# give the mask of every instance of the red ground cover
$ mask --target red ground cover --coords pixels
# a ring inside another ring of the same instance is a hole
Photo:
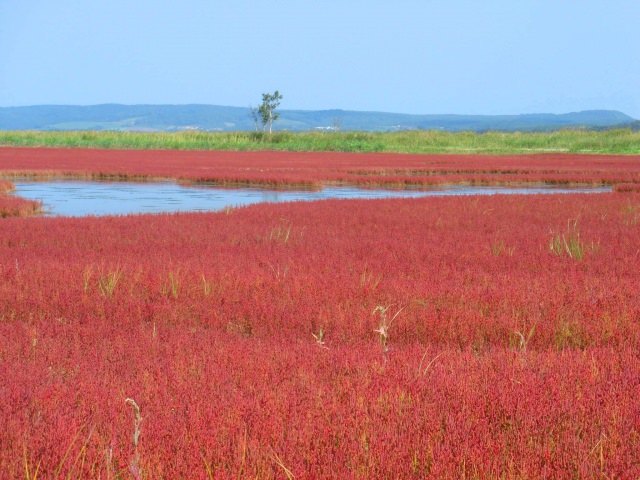
[[[3,195],[11,192],[15,190],[15,186],[11,181],[5,180],[0,180],[0,195]]]
[[[87,218],[11,218],[0,221],[0,478],[400,478],[639,478],[640,470],[640,197],[636,192],[585,195],[449,197],[393,200],[339,200],[254,206],[216,213]],[[134,446],[135,408],[128,398],[140,406],[139,436]],[[155,172],[143,162],[121,171]],[[157,174],[168,175],[171,169],[159,161]]]
[[[12,192],[15,188],[14,184],[10,181],[6,180],[0,180],[0,218],[16,216],[26,216],[35,215],[41,213],[42,207],[41,202],[30,200],[8,195],[8,193]]]
[[[17,197],[0,194],[0,218],[11,217],[21,217],[37,215],[42,212],[42,205],[40,202],[33,200],[29,200]]]
[[[14,174],[37,172],[42,175],[62,174],[91,177],[130,178],[163,177],[176,178],[186,181],[204,181],[224,184],[247,183],[258,183],[276,186],[291,184],[318,186],[324,183],[342,182],[366,185],[423,185],[453,183],[497,184],[531,182],[599,184],[640,183],[640,162],[637,156],[548,154],[505,156],[453,155],[356,154],[346,153],[252,152],[202,151],[164,151],[14,148],[0,147],[0,171]]]

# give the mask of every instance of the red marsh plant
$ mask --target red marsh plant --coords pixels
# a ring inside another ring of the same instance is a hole
[[[11,181],[7,180],[0,180],[0,195],[2,195],[13,192],[15,190],[15,186]]]
[[[5,218],[0,224],[0,448],[0,478],[284,478],[494,478],[634,478],[640,476],[639,374],[640,322],[638,222],[633,222],[637,193],[591,195],[453,197],[367,201],[362,200],[259,205],[226,212],[91,218]],[[550,250],[550,236],[572,232],[574,218],[583,245],[598,244],[579,260]],[[499,238],[513,254],[495,254],[489,246]],[[382,330],[393,347],[380,358]],[[109,273],[118,280],[108,295]]]
[[[0,218],[19,216],[29,216],[39,214],[43,212],[43,206],[41,202],[37,201],[29,200],[14,196],[7,195],[15,190],[15,186],[10,180],[0,180]]]
[[[616,184],[614,187],[614,191],[618,192],[627,193],[631,192],[635,193],[639,193],[640,191],[640,183],[619,183],[621,184]]]
[[[38,215],[43,213],[43,206],[41,202],[7,195],[0,195],[0,218],[15,217],[24,217]]]
[[[33,148],[18,148],[0,147],[0,171],[6,176],[72,177],[99,180],[134,180],[145,181],[163,178],[177,179],[185,184],[203,182],[230,186],[256,184],[278,188],[285,188],[294,185],[304,188],[319,188],[323,185],[341,183],[356,185],[397,187],[451,184],[504,185],[531,183],[595,185],[640,184],[640,163],[637,156],[550,154],[523,155],[429,155],[375,153],[294,152],[167,151]]]

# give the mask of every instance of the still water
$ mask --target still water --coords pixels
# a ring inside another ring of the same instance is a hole
[[[611,191],[609,187],[587,188],[572,188],[543,186],[527,187],[480,187],[460,186],[436,187],[428,189],[366,189],[351,187],[328,187],[318,191],[300,190],[269,190],[257,188],[241,188],[233,189],[202,185],[183,186],[170,182],[143,183],[121,182],[54,181],[49,182],[13,181],[16,187],[15,194],[25,198],[43,201],[47,214],[55,216],[121,215],[130,214],[187,211],[219,211],[231,207],[267,202],[282,202],[306,200],[339,199],[413,198],[429,196],[464,195],[522,194],[594,193]]]

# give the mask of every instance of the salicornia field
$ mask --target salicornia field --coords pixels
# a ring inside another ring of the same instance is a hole
[[[15,190],[15,186],[11,181],[0,179],[0,218],[19,216],[25,216],[36,215],[42,213],[42,206],[39,201],[27,200],[19,197],[7,195]]]
[[[129,150],[70,149],[52,148],[0,148],[0,172],[4,177],[77,178],[100,180],[127,180],[148,181],[156,179],[175,179],[186,184],[199,182],[229,186],[242,185],[256,185],[283,188],[297,187],[314,188],[335,184],[382,187],[408,187],[455,184],[498,185],[546,184],[567,185],[607,185],[616,186],[640,184],[640,157],[628,155],[593,155],[551,154],[490,156],[486,155],[430,155],[375,153],[280,152],[276,151],[254,152],[208,151]]]
[[[259,205],[217,212],[70,218],[0,218],[0,478],[205,478],[226,479],[249,478],[638,478],[640,470],[640,195],[632,188],[600,194],[467,196],[382,200],[339,200]],[[0,149],[0,167],[5,173],[62,176],[207,179],[319,185],[368,177],[383,185],[386,178],[452,178],[471,181],[502,179],[638,184],[638,157],[523,156],[500,157],[362,156],[238,154],[72,150]]]

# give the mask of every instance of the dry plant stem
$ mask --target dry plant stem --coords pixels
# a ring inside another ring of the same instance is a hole
[[[278,455],[274,452],[273,453],[274,459],[276,462],[282,469],[287,477],[288,480],[293,480],[295,477],[291,470],[285,466],[283,462]]]
[[[134,477],[137,479],[141,478],[141,470],[139,466],[139,459],[138,444],[140,432],[140,426],[143,419],[141,416],[140,409],[137,403],[131,398],[126,398],[125,403],[132,405],[134,409],[134,430],[132,438],[132,442],[134,447],[134,456],[130,465],[130,469]]]
[[[396,317],[400,314],[404,307],[401,307],[389,321],[387,318],[386,313],[391,306],[392,305],[387,306],[379,305],[374,309],[373,314],[379,312],[381,319],[380,326],[376,329],[374,329],[374,332],[379,334],[379,339],[385,354],[388,350],[388,345],[389,329]]]
[[[240,467],[238,471],[238,479],[241,479],[242,477],[243,472],[245,464],[247,451],[247,435],[248,433],[247,426],[245,423],[244,428],[244,432],[242,448],[242,453]]]
[[[212,468],[211,470],[211,465],[207,461],[203,453],[201,452],[200,451],[200,455],[204,463],[208,478],[211,479],[213,479],[214,478]]]
[[[419,366],[418,371],[418,375],[422,375],[426,374],[429,369],[437,359],[445,353],[444,351],[438,354],[428,363],[426,367],[422,371],[422,365],[425,358],[428,352],[425,352],[422,357]]]
[[[143,420],[140,413],[140,409],[137,403],[131,398],[126,398],[125,402],[133,406],[134,410],[134,431],[132,439],[133,446],[137,448],[138,444],[138,441],[140,433],[140,425]]]
[[[24,444],[23,453],[23,461],[25,477],[28,480],[35,480],[38,478],[38,474],[40,470],[41,462],[40,460],[37,465],[33,474],[31,474],[29,466],[29,461],[27,453],[27,448]]]
[[[316,342],[316,344],[322,348],[328,349],[328,348],[325,344],[324,337],[325,333],[324,329],[321,328],[318,333],[319,334],[311,333],[314,338]]]

